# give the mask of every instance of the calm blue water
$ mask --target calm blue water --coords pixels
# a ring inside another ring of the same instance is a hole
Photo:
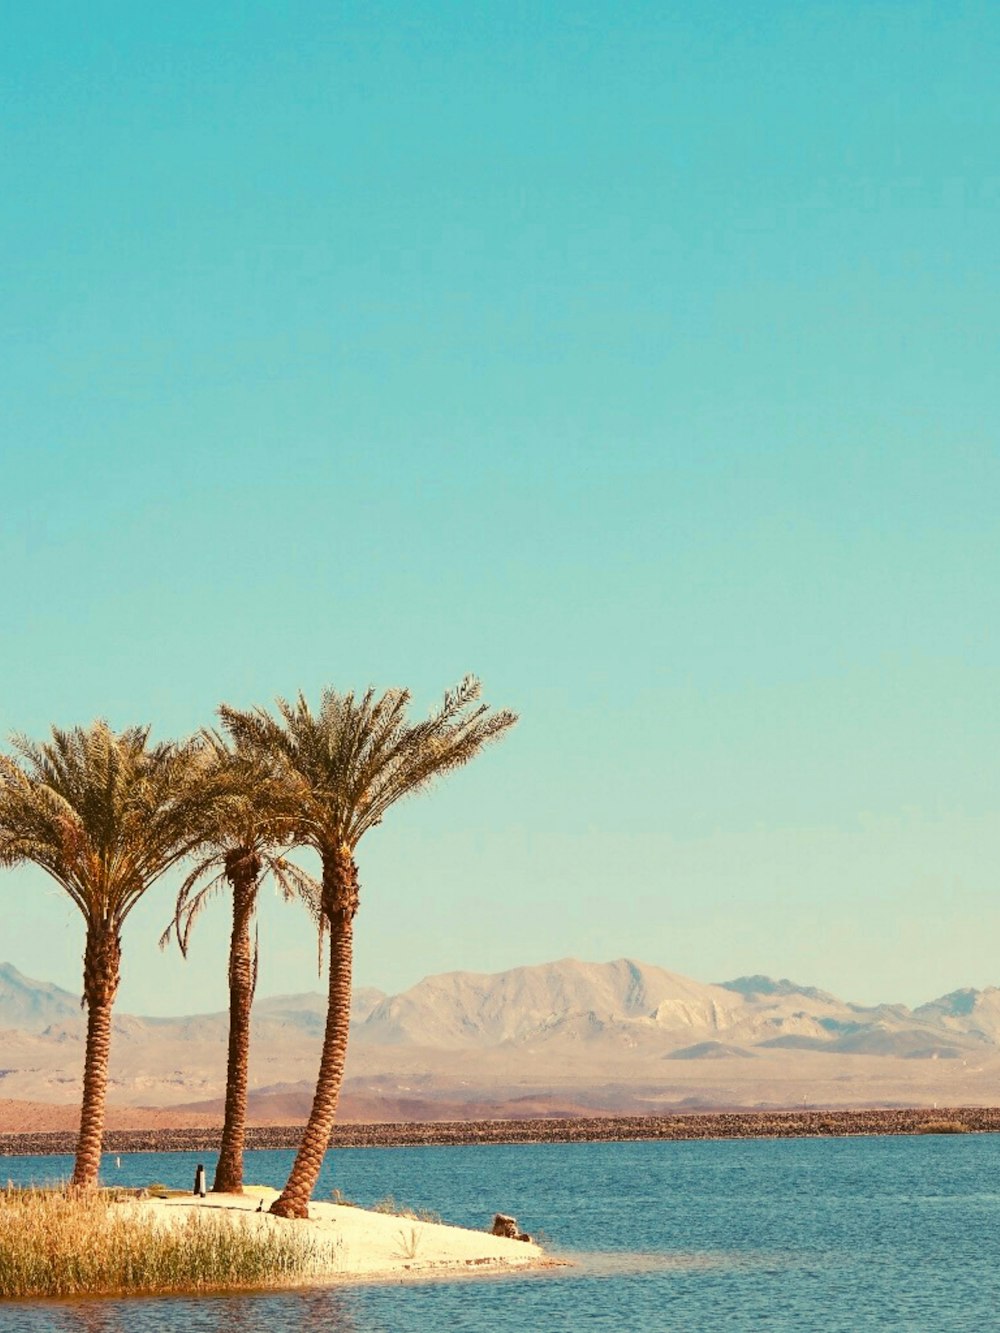
[[[1000,1329],[1000,1135],[905,1138],[494,1146],[339,1150],[329,1156],[316,1198],[327,1197],[334,1186],[362,1205],[392,1193],[399,1201],[436,1209],[446,1221],[483,1228],[497,1210],[513,1213],[528,1231],[546,1233],[551,1250],[576,1260],[574,1267],[549,1274],[229,1297],[0,1305],[2,1333],[149,1333],[164,1329],[209,1333],[415,1333],[442,1329],[495,1333],[590,1329],[635,1333],[708,1330],[971,1330]],[[138,1154],[105,1161],[105,1180],[136,1185],[156,1180],[189,1189],[197,1160],[213,1165],[212,1154]],[[42,1183],[67,1176],[69,1158],[0,1158],[0,1179]],[[280,1186],[292,1159],[290,1152],[249,1153],[247,1180]]]

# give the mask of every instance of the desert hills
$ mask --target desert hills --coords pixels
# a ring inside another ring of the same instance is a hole
[[[351,1046],[341,1110],[344,1119],[430,1119],[643,1112],[722,1107],[995,1104],[1000,1098],[1000,989],[962,990],[912,1009],[901,1005],[859,1006],[815,988],[756,975],[709,985],[631,959],[599,964],[569,960],[489,974],[460,972],[431,976],[396,996],[368,988],[354,993]],[[210,1124],[221,1117],[227,1023],[225,1013],[172,1018],[146,1018],[122,1013],[115,1019],[108,1106],[115,1122],[168,1114],[173,1123]],[[0,966],[0,1095],[11,1105],[47,1105],[53,1114],[71,1115],[79,1096],[85,1022],[77,997],[50,984],[26,978],[10,963]],[[325,997],[311,993],[264,998],[255,1003],[251,1060],[251,1118],[258,1123],[294,1123],[307,1113],[325,1014]]]

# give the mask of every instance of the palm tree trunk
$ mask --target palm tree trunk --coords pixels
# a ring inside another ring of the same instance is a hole
[[[88,1015],[80,1128],[71,1186],[84,1189],[96,1188],[99,1177],[104,1121],[105,1101],[111,1041],[112,1011],[120,977],[120,940],[114,927],[101,922],[94,926],[88,925],[84,964],[84,994]]]
[[[280,1217],[308,1218],[308,1204],[322,1167],[336,1115],[348,1044],[351,1005],[353,920],[358,904],[357,871],[348,847],[342,846],[323,858],[323,908],[330,930],[330,953],[328,1007],[320,1066],[312,1107],[291,1172],[282,1193],[269,1210]]]
[[[229,1032],[226,1095],[223,1133],[213,1186],[213,1192],[242,1193],[243,1158],[246,1126],[250,1021],[255,979],[250,940],[250,928],[255,911],[259,866],[255,869],[251,861],[244,860],[236,867],[231,879],[233,891],[233,920],[229,960]]]

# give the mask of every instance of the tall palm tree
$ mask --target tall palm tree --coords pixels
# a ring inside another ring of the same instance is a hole
[[[359,697],[325,690],[315,715],[301,693],[294,703],[277,700],[278,719],[261,708],[241,712],[224,704],[219,712],[224,726],[236,743],[283,767],[289,782],[297,786],[300,805],[298,836],[318,851],[322,865],[322,916],[330,937],[327,1019],[314,1102],[289,1179],[271,1211],[283,1217],[304,1217],[327,1150],[335,1117],[347,1050],[351,1000],[353,922],[359,903],[359,880],[354,854],[358,843],[395,802],[428,786],[434,779],[466,763],[517,721],[515,714],[479,704],[480,683],[468,676],[425,721],[408,721],[409,691],[394,688],[377,697],[371,688]]]
[[[224,1125],[212,1191],[241,1194],[246,1123],[251,1008],[256,985],[258,956],[256,936],[250,946],[259,889],[269,875],[287,900],[302,898],[318,921],[320,889],[318,882],[284,856],[294,838],[294,804],[289,787],[252,757],[226,745],[221,736],[206,734],[221,795],[205,812],[206,821],[195,865],[179,889],[174,916],[159,942],[163,948],[174,933],[182,953],[187,956],[192,928],[208,900],[228,885],[232,894],[232,923],[229,956],[229,1029]]]
[[[138,726],[116,733],[101,720],[69,730],[52,729],[51,740],[37,743],[18,735],[11,740],[16,757],[0,755],[0,864],[34,863],[49,874],[71,898],[84,917],[86,934],[82,999],[88,1010],[81,1120],[72,1185],[79,1187],[96,1187],[99,1173],[113,1006],[119,983],[122,925],[140,898],[160,876],[189,851],[200,812],[214,796],[204,780],[204,753],[194,742],[150,744],[148,727]]]

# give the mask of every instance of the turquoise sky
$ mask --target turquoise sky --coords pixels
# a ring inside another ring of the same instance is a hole
[[[628,954],[704,980],[766,970],[862,1000],[919,1001],[962,985],[1000,984],[1000,803],[997,350],[1000,345],[1000,89],[996,76],[1000,7],[984,3],[352,3],[38,3],[8,12],[0,58],[0,447],[2,454],[0,728],[43,735],[51,722],[150,720],[162,736],[210,723],[219,700],[245,705],[320,686],[411,685],[420,711],[468,670],[524,720],[504,744],[430,795],[395,811],[361,848],[358,980],[396,990],[440,969],[491,970],[570,955],[601,960]],[[217,908],[187,966],[153,952],[171,900],[169,884],[147,898],[126,935],[122,1006],[152,1012],[223,1005],[225,908]],[[77,987],[83,942],[78,915],[40,876],[4,873],[2,954],[30,974]],[[305,917],[268,902],[262,937],[262,992],[315,987],[315,953]]]

